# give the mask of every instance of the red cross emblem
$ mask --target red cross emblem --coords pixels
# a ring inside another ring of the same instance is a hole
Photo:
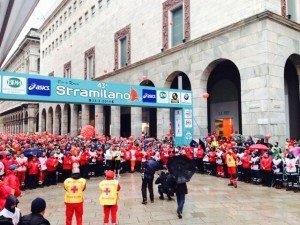
[[[74,193],[76,193],[78,190],[77,186],[73,186],[70,190]]]
[[[104,191],[105,194],[107,195],[111,192],[109,188],[106,188]]]

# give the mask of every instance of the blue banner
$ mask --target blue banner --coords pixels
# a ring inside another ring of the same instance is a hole
[[[98,81],[94,81],[74,79],[68,79],[57,77],[41,76],[29,74],[24,74],[5,72],[1,71],[0,74],[1,78],[0,82],[1,86],[0,95],[0,99],[5,100],[12,100],[44,102],[53,102],[62,103],[106,105],[133,106],[164,108],[179,108],[192,107],[192,95],[191,91],[186,91],[174,89],[154,88],[155,87],[122,84],[110,83]]]

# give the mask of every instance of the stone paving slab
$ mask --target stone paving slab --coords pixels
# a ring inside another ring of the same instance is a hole
[[[227,186],[228,180],[204,175],[195,174],[191,181],[188,185],[189,193],[186,197],[186,201],[183,214],[183,219],[178,219],[176,213],[176,201],[160,200],[158,198],[157,187],[155,187],[155,201],[146,205],[141,204],[141,175],[137,173],[135,174],[123,174],[120,179],[121,189],[119,205],[118,225],[186,225],[207,224],[214,225],[218,224],[223,225],[236,225],[240,224],[247,225],[294,225],[299,224],[300,218],[300,197],[299,193],[287,192],[284,190],[280,190],[247,184],[239,183],[237,189]],[[19,205],[24,215],[30,212],[30,203],[34,198],[39,196],[45,198],[47,203],[47,207],[45,217],[50,221],[51,225],[65,225],[65,219],[64,192],[62,184],[24,192]],[[98,183],[104,178],[91,178],[87,183],[87,188],[85,192],[84,215],[83,220],[85,225],[98,225],[102,224],[103,216],[102,208],[99,203]],[[72,224],[76,224],[74,216]]]

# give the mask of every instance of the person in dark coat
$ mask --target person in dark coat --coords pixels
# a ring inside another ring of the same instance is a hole
[[[177,209],[177,214],[179,219],[183,218],[182,217],[182,214],[185,201],[185,195],[188,194],[188,191],[186,183],[177,183],[175,190],[177,201],[178,208]]]
[[[46,203],[44,199],[37,197],[39,198],[34,199],[31,204],[31,214],[26,215],[22,217],[18,225],[50,225],[50,222],[46,219],[45,219],[43,215],[44,215],[46,207]]]
[[[154,175],[158,167],[158,162],[153,159],[148,159],[144,164],[142,170],[142,189],[141,187],[142,193],[142,197],[143,199],[142,204],[147,204],[147,187],[148,187],[150,198],[150,199],[153,204],[154,200],[153,185]]]
[[[157,179],[156,178],[155,184],[159,184],[158,187],[158,192],[160,195],[159,199],[164,200],[164,194],[166,194],[168,198],[168,200],[172,200],[172,197],[170,196],[174,196],[174,183],[175,181],[171,174],[169,172],[165,173],[166,172],[162,171]]]

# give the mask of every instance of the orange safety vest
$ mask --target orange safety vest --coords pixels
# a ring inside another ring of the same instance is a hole
[[[85,188],[86,184],[86,180],[83,178],[77,179],[71,178],[67,178],[64,182],[64,187],[66,191],[65,194],[65,203],[82,203],[83,201],[83,192]]]
[[[117,203],[118,197],[118,181],[116,180],[104,180],[99,183],[100,195],[99,200],[101,205],[114,205]]]
[[[236,161],[232,155],[227,154],[226,157],[226,161],[227,167],[236,167]]]

